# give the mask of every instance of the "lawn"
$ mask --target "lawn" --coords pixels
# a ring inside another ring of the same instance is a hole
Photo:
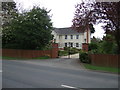
[[[120,74],[120,69],[117,68],[107,67],[94,66],[90,64],[84,64],[85,68],[88,69],[94,70],[105,71],[109,72],[118,73],[119,72]]]

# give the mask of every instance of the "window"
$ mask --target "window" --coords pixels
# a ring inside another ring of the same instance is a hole
[[[76,35],[76,39],[79,39],[79,35]]]
[[[86,43],[86,39],[84,39],[85,44]]]
[[[71,39],[73,39],[73,35],[71,35]]]
[[[73,43],[70,43],[70,47],[73,47]]]
[[[76,47],[79,47],[79,43],[76,43]]]
[[[65,39],[67,39],[67,35],[65,35]]]
[[[67,47],[67,43],[65,43],[65,47]]]

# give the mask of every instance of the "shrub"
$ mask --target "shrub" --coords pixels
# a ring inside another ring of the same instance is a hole
[[[62,50],[58,51],[58,56],[64,56],[68,55],[68,52],[66,51],[60,51]]]
[[[86,52],[81,51],[79,54],[79,58],[81,62],[86,63],[90,63],[91,62],[89,56],[88,58],[88,53]]]
[[[89,44],[89,51],[97,49],[98,47],[97,43],[93,43],[93,42]]]
[[[72,54],[79,53],[80,50],[76,48],[64,47],[64,50],[68,52],[70,54]]]

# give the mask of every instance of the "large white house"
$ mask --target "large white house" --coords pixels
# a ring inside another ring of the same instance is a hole
[[[87,30],[85,30],[78,32],[72,28],[70,27],[66,28],[55,28],[52,32],[52,33],[54,36],[53,42],[54,41],[56,43],[58,43],[59,47],[59,48],[70,47],[74,47],[80,49],[82,49],[82,43],[90,43],[91,42],[90,37],[90,31],[89,29],[87,33]]]

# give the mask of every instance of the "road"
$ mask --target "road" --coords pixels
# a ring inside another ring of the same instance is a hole
[[[37,60],[27,61],[23,60],[19,61],[15,60],[3,60],[3,66],[2,64],[3,74],[2,72],[3,76],[2,78],[3,82],[3,88],[78,88],[76,89],[81,88],[118,88],[118,76],[117,74],[103,73],[99,72],[95,72],[83,69],[79,69],[63,68],[63,65],[62,67],[56,66],[55,67],[51,65],[42,63],[45,60],[41,60],[40,62]],[[47,62],[49,63],[48,59]]]

